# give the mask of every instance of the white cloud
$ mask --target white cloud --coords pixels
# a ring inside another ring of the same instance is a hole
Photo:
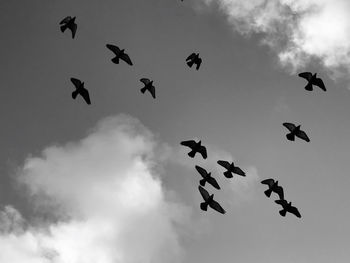
[[[233,0],[199,0],[207,4],[218,4],[220,9],[226,14],[230,23],[242,34],[264,33],[263,42],[275,50],[282,64],[286,66],[291,66],[292,70],[294,71],[303,67],[309,62],[319,61],[330,72],[332,77],[338,77],[345,72],[350,73],[350,1],[346,0]]]
[[[137,263],[180,262],[183,254],[178,228],[188,222],[190,210],[184,205],[170,199],[156,171],[157,161],[155,154],[157,144],[151,133],[135,119],[123,115],[105,119],[81,141],[60,146],[51,146],[44,149],[41,156],[28,158],[19,173],[18,180],[27,187],[39,208],[55,215],[55,220],[36,226],[28,225],[17,210],[9,206],[0,213],[0,262],[23,263],[44,263],[48,262],[59,263]]]

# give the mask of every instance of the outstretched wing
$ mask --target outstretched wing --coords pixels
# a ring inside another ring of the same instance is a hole
[[[296,136],[300,138],[301,139],[305,140],[306,142],[310,142],[310,140],[306,133],[304,131],[300,130],[300,131],[296,133]]]
[[[120,51],[119,47],[116,46],[111,44],[106,44],[106,47],[110,50],[117,55],[117,53],[118,55]]]
[[[202,156],[205,160],[207,157],[207,151],[205,147],[206,146],[201,146],[198,152],[199,152]]]
[[[204,200],[207,201],[210,195],[209,195],[208,191],[203,188],[203,187],[199,185],[198,188]]]
[[[245,172],[240,168],[236,166],[235,168],[234,166],[233,173],[237,174],[241,176],[246,176]]]
[[[208,176],[208,175],[207,171],[203,168],[197,165],[195,167],[198,172],[202,177],[206,179]]]
[[[215,188],[219,190],[220,190],[220,187],[217,182],[215,178],[211,177],[209,177],[207,182],[213,186]]]
[[[226,212],[221,206],[219,203],[214,200],[212,200],[209,204],[210,207],[220,213],[225,214]]]
[[[295,128],[296,126],[292,123],[283,123],[284,128],[285,126],[291,133]]]
[[[301,72],[303,73],[299,73],[298,76],[303,78],[307,80],[307,81],[311,81],[310,80],[312,76],[312,73],[310,72]]]
[[[278,186],[276,187],[274,192],[279,195],[280,200],[284,200],[284,191],[282,187],[280,186]]]
[[[292,206],[291,205],[290,209],[288,209],[289,212],[293,214],[299,218],[301,218],[301,215],[296,207]]]
[[[127,54],[124,53],[120,58],[126,62],[127,64],[132,65],[133,65],[133,64],[130,58]]]
[[[313,82],[313,84],[319,87],[323,90],[326,91],[326,88],[321,78],[316,78]]]
[[[156,88],[152,85],[149,89],[149,90],[151,94],[154,99],[156,98],[155,89]]]
[[[275,204],[276,203],[280,205],[282,205],[282,207],[284,207],[288,204],[286,200],[282,199],[283,200],[275,200]]]
[[[186,60],[187,62],[187,60],[191,60],[195,58],[195,53],[193,53],[187,57]]]
[[[141,78],[140,81],[146,85],[151,82],[150,81],[148,78],[147,78]]]
[[[217,163],[222,166],[226,169],[228,170],[230,167],[230,163],[226,161],[222,160],[218,160]]]
[[[270,187],[275,183],[274,179],[266,179],[262,181],[261,180],[261,184],[265,184],[269,186]]]
[[[89,106],[91,103],[88,90],[84,88],[82,88],[80,92],[81,95]]]
[[[75,23],[73,23],[70,27],[72,34],[72,38],[74,39],[77,29],[77,24]]]
[[[199,57],[196,63],[197,65],[196,66],[196,70],[198,70],[199,69],[202,62],[202,59],[200,58]]]
[[[62,25],[60,24],[65,24],[69,22],[71,20],[71,16],[68,16],[64,18],[59,24]]]
[[[80,84],[81,86],[81,81],[78,79],[74,78],[70,78],[71,82],[73,83],[76,88],[79,88]]]

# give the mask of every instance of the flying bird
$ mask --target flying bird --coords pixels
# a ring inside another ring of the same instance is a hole
[[[200,204],[200,208],[204,211],[208,211],[207,210],[208,205],[213,209],[220,213],[225,214],[226,212],[221,206],[220,204],[213,199],[214,198],[214,194],[209,195],[209,193],[203,187],[199,185],[198,188],[204,200],[205,201]]]
[[[283,207],[283,209],[279,211],[280,215],[284,217],[286,214],[288,212],[293,214],[299,218],[301,218],[301,215],[296,207],[292,206],[292,203],[287,201],[283,199],[281,200],[276,200],[275,202]]]
[[[283,127],[284,126],[291,132],[287,134],[286,135],[287,139],[291,141],[293,141],[295,140],[295,136],[300,138],[301,139],[305,140],[306,142],[310,142],[310,140],[306,133],[304,131],[300,130],[301,125],[296,126],[295,124],[289,123],[283,123]]]
[[[70,78],[71,81],[74,85],[76,89],[76,90],[72,92],[72,98],[75,99],[76,99],[77,95],[80,94],[86,102],[86,103],[90,105],[91,103],[88,90],[84,88],[84,82],[82,82],[78,79],[74,78]]]
[[[205,169],[197,165],[195,167],[198,172],[198,173],[204,178],[199,181],[201,186],[205,186],[206,182],[207,182],[213,186],[214,188],[219,189],[220,189],[220,187],[215,179],[211,176],[211,172],[208,173]]]
[[[204,159],[208,158],[207,157],[207,151],[205,147],[201,145],[201,141],[198,142],[198,143],[193,140],[190,140],[186,141],[182,141],[180,144],[187,147],[191,148],[191,150],[188,154],[191,158],[195,158],[194,157],[197,152],[201,154]]]
[[[267,197],[270,197],[272,192],[277,193],[279,197],[282,201],[284,198],[284,191],[282,187],[278,185],[278,181],[276,181],[273,179],[266,179],[260,182],[263,184],[269,185],[268,186],[269,188],[264,192]]]
[[[313,90],[313,85],[317,86],[323,90],[324,91],[326,91],[326,88],[321,78],[317,78],[317,73],[313,74],[310,72],[301,72],[303,73],[299,73],[298,76],[307,80],[308,82],[306,86],[305,87],[306,90],[311,91]]]
[[[202,60],[199,56],[199,53],[193,53],[187,57],[186,60],[188,66],[191,67],[194,65],[192,64],[196,64],[196,70],[198,70],[202,62]]]
[[[149,81],[151,80],[147,78],[141,78],[140,81],[145,85],[142,89],[141,87],[141,92],[144,93],[147,89],[151,94],[154,99],[156,98],[155,91],[155,87],[153,85],[153,81]]]
[[[115,54],[115,57],[111,59],[112,62],[116,64],[119,64],[119,59],[120,59],[126,62],[127,64],[132,65],[134,65],[133,64],[128,54],[125,53],[125,49],[121,49],[118,47],[114,45],[110,44],[106,44],[106,47],[110,50]]]
[[[61,32],[64,32],[67,28],[71,30],[72,36],[73,40],[74,39],[77,29],[77,24],[75,22],[76,17],[67,16],[67,17],[63,19],[60,23],[61,27],[60,25]]]
[[[226,178],[232,178],[233,176],[232,172],[233,173],[237,174],[241,176],[246,176],[245,172],[240,168],[236,166],[235,166],[233,162],[230,163],[226,161],[220,160],[216,162],[227,170],[223,173]]]

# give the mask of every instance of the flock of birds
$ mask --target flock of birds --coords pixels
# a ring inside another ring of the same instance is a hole
[[[200,204],[200,208],[204,211],[207,211],[208,206],[220,213],[225,214],[226,212],[217,201],[214,200],[214,194],[210,194],[204,187],[207,183],[219,190],[221,189],[215,178],[206,170],[202,166],[195,165],[195,168],[202,178],[199,182],[198,190],[205,201]],[[285,200],[283,188],[273,178],[262,180],[261,183],[268,186],[268,189],[264,192],[267,197],[270,197],[273,191],[280,198],[274,202],[282,206],[282,208],[279,212],[281,216],[285,216],[288,211],[301,219],[301,215],[296,207],[292,206],[292,203]],[[305,72],[298,74],[298,76],[307,80],[305,90],[312,91],[314,85],[326,92],[326,89],[322,79],[317,77],[317,73]],[[182,145],[190,148],[191,150],[187,155],[193,159],[198,152],[205,160],[207,157],[207,151],[205,146],[201,145],[201,141],[187,140],[180,143]],[[310,143],[310,139],[304,131],[300,129],[301,125],[296,125],[292,123],[283,123],[283,126],[287,128],[289,132],[285,137],[291,141],[295,141],[295,136]],[[70,78],[75,87],[75,91],[72,92],[72,98],[76,99],[79,94],[89,106],[91,102],[88,90],[84,86],[84,82],[75,78]],[[115,57],[110,60],[114,63],[119,65],[120,59],[132,67],[133,64],[128,54],[117,46],[107,43],[106,47],[114,53]],[[220,160],[216,162],[227,170],[222,174],[227,178],[233,178],[233,174],[245,177],[246,173],[232,162]],[[60,28],[63,33],[68,29],[71,30],[73,40],[77,30],[76,17],[67,16],[60,23]],[[147,90],[155,100],[156,93],[153,81],[147,78],[141,78],[140,80],[144,85],[140,91],[144,94]],[[193,53],[186,58],[186,62],[189,67],[196,65],[196,70],[200,70],[199,69],[203,60],[199,57],[199,53]]]

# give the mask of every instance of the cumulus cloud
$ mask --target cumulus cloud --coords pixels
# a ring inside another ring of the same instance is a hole
[[[343,76],[344,72],[350,73],[350,1],[346,0],[251,0],[247,1],[243,0],[199,0],[208,5],[213,5],[217,4],[222,11],[227,15],[229,21],[234,27],[238,31],[243,34],[248,34],[259,33],[263,35],[263,42],[271,47],[277,54],[281,63],[285,66],[289,66],[294,71],[303,67],[309,62],[320,62],[328,71],[332,77],[336,77]]]
[[[54,219],[43,225],[32,225],[26,223],[19,211],[9,205],[0,213],[0,262],[26,263],[137,263],[180,262],[183,252],[180,243],[179,228],[188,222],[191,210],[183,204],[173,200],[168,196],[157,172],[157,160],[154,154],[157,150],[157,143],[154,139],[152,133],[133,118],[122,115],[104,119],[82,140],[62,145],[50,146],[43,150],[41,156],[28,158],[18,174],[18,181],[29,189],[30,196],[40,208],[53,215]]]

